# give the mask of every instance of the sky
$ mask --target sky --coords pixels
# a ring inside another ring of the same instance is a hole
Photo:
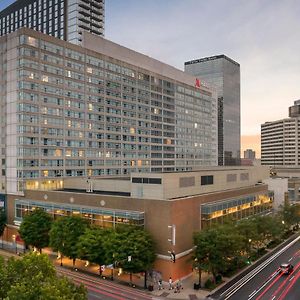
[[[242,150],[246,148],[252,148],[259,153],[260,127],[262,123],[288,117],[288,108],[295,100],[300,99],[300,0],[174,0],[106,0],[105,7],[105,38],[160,60],[183,70],[185,61],[213,55],[224,54],[241,64],[241,120]],[[14,1],[0,0],[0,8]]]

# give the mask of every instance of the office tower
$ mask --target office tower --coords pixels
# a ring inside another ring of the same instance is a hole
[[[292,166],[299,167],[300,163],[299,150],[299,143],[300,121],[300,100],[295,101],[293,106],[289,107],[289,118],[279,120],[270,122],[266,122],[261,125],[261,165],[280,166]]]
[[[27,28],[22,28],[14,32],[0,37],[0,62],[2,66],[0,80],[2,90],[0,118],[1,122],[1,149],[2,171],[0,187],[3,192],[14,193],[21,192],[25,189],[46,189],[57,188],[62,184],[60,178],[71,176],[93,177],[98,176],[127,175],[132,172],[166,172],[191,170],[201,166],[217,166],[217,97],[214,91],[201,85],[195,87],[196,78],[173,67],[87,32],[83,32],[82,47]]]
[[[0,12],[0,36],[14,31],[22,27],[27,27],[76,44],[80,44],[82,37],[82,31],[85,30],[97,35],[102,36],[104,35],[104,0],[22,0],[18,0]]]
[[[185,62],[185,72],[193,75],[216,87],[218,95],[218,165],[240,165],[240,65],[235,61],[224,55],[219,55]]]
[[[249,159],[254,160],[256,158],[256,154],[255,151],[254,151],[251,149],[246,149],[244,152],[244,157],[245,159]]]

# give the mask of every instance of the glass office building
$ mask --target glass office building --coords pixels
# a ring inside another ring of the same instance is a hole
[[[0,12],[0,35],[4,35],[12,32],[22,27],[27,27],[64,40],[77,44],[80,44],[82,39],[82,30],[88,31],[96,35],[103,36],[104,34],[104,0],[22,0],[18,0]]]
[[[2,191],[21,192],[27,188],[53,189],[62,187],[62,177],[75,176],[92,177],[96,176],[127,175],[133,172],[161,172],[191,170],[200,166],[217,166],[217,103],[216,95],[206,87],[194,88],[194,77],[172,67],[108,41],[105,48],[115,49],[121,53],[120,57],[132,55],[132,61],[139,61],[134,65],[120,60],[118,55],[109,50],[111,57],[43,34],[29,29],[23,28],[14,33],[1,37],[0,60],[2,65],[0,81],[4,88],[1,100],[1,157],[2,161],[1,186]],[[157,64],[156,73],[148,69],[147,59],[150,65]],[[87,34],[89,39],[94,43],[95,35]],[[99,38],[97,48],[105,41]]]
[[[213,86],[216,87],[218,95],[218,165],[240,165],[240,66],[238,63],[224,55],[219,55],[217,56],[209,57],[185,62],[185,72],[193,75]]]

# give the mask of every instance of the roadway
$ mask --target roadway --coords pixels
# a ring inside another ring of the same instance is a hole
[[[211,295],[211,299],[234,300],[300,300],[300,237],[297,237],[297,239],[281,248],[263,261],[263,262],[251,270],[244,276],[238,279],[238,281],[226,284],[226,289],[223,288]],[[294,266],[294,270],[291,274],[286,275],[279,271],[279,266],[283,263],[290,263]]]
[[[93,276],[63,268],[57,267],[58,273],[72,279],[75,283],[80,284],[82,283],[88,290],[88,299],[91,300],[149,300],[153,299],[152,297],[143,291],[137,288],[132,288],[128,286],[124,286],[113,282],[112,281],[100,279]]]

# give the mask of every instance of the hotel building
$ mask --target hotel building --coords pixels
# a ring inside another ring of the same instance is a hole
[[[77,44],[81,44],[82,38],[82,31],[84,30],[99,36],[104,36],[104,0],[20,0],[16,1],[0,12],[0,36],[16,31],[18,28],[27,27],[64,40]]]
[[[196,78],[168,65],[104,39],[88,32],[83,32],[82,47],[27,28],[23,28],[0,38],[0,62],[3,67],[0,71],[1,97],[0,115],[1,157],[0,191],[4,194],[22,193],[26,189],[48,189],[61,188],[63,183],[62,178],[74,176],[85,177],[127,175],[132,172],[167,172],[191,170],[203,166],[217,166],[217,100],[215,92],[203,85],[195,86]]]

